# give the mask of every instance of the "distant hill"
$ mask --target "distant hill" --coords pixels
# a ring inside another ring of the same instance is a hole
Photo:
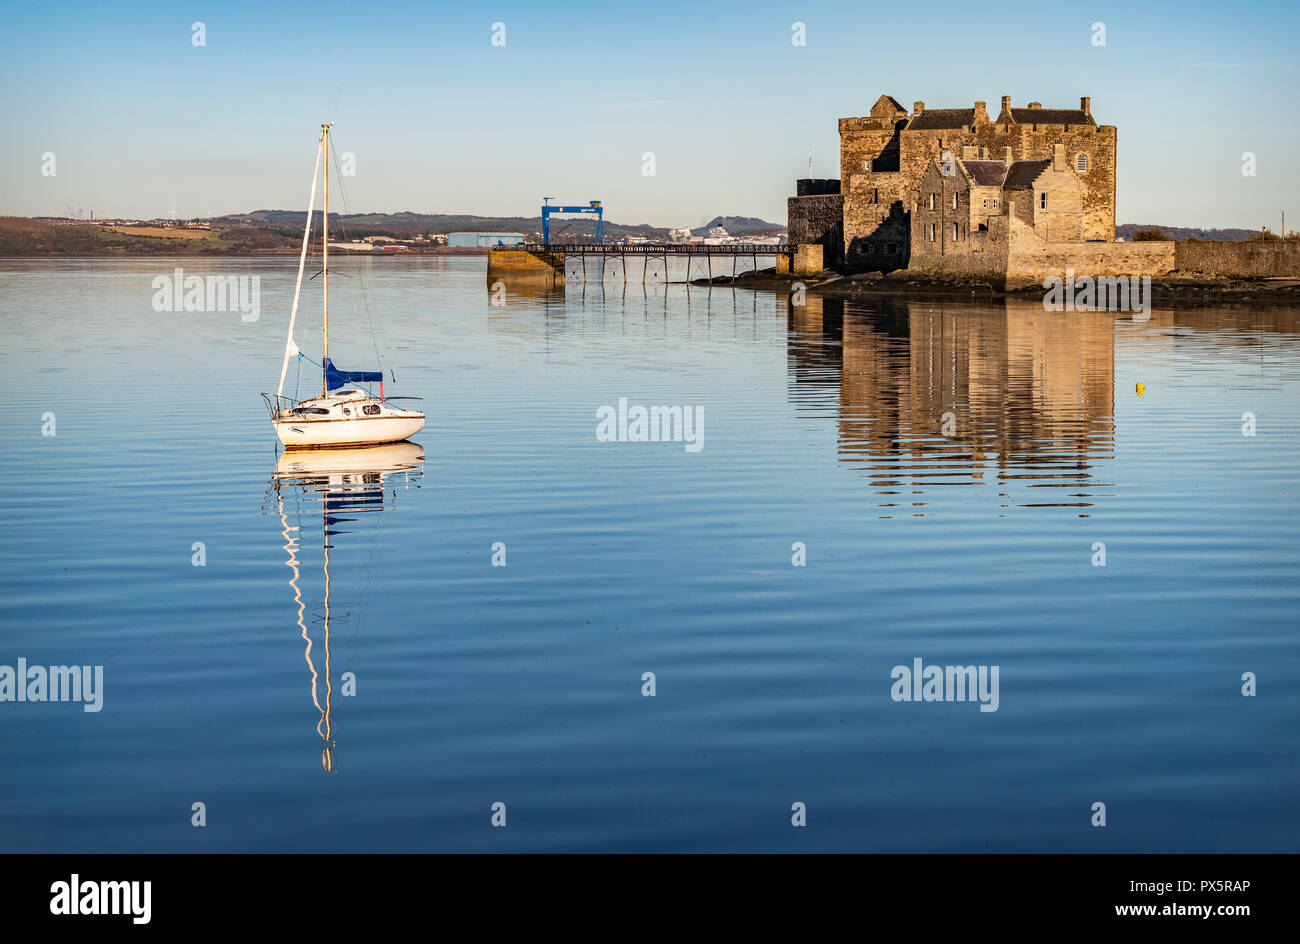
[[[1233,228],[1219,229],[1203,229],[1168,226],[1156,224],[1136,224],[1130,223],[1116,226],[1116,237],[1130,240],[1137,231],[1154,229],[1159,230],[1171,239],[1176,240],[1196,239],[1210,241],[1242,241],[1250,239],[1252,235],[1257,235],[1259,231]]]
[[[259,210],[210,218],[207,227],[192,228],[159,221],[132,224],[110,221],[95,222],[60,218],[0,217],[0,256],[78,254],[208,254],[291,253],[300,249],[306,211]],[[540,238],[541,217],[501,217],[404,212],[389,214],[330,214],[331,238],[341,240],[382,235],[403,238],[425,233],[435,234],[462,231],[518,232],[531,239]],[[746,236],[781,235],[785,228],[753,217],[719,216],[692,232],[703,235],[713,226],[723,226],[730,234]],[[582,216],[552,219],[552,239],[595,236],[595,221]],[[604,228],[607,237],[639,236],[655,240],[667,240],[669,229],[645,224],[620,224],[606,220]]]
[[[291,252],[301,245],[301,233],[264,224],[214,223],[211,229],[161,228],[148,225],[98,225],[85,221],[8,217],[0,217],[0,256],[29,255],[167,254],[178,255],[205,254],[246,254]]]

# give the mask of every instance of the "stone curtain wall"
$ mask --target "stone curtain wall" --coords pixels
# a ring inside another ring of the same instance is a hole
[[[1013,289],[1041,283],[1051,275],[1065,280],[1066,269],[1073,269],[1075,278],[1118,275],[1135,276],[1159,276],[1169,274],[1175,267],[1175,243],[1170,241],[1121,243],[1087,242],[1071,243],[1049,243],[1019,236],[1012,240],[1006,268],[1006,286]]]
[[[986,280],[995,287],[1013,289],[1040,285],[1050,276],[1066,280],[1067,269],[1073,269],[1075,278],[1110,276],[1159,276],[1168,274],[1174,269],[1175,243],[1169,241],[1128,243],[1072,242],[1049,243],[1037,236],[1029,224],[1004,217],[994,221],[988,233],[977,234],[969,252],[942,254],[925,250],[929,244],[919,239],[914,242],[909,270],[935,275]]]
[[[1235,242],[1181,241],[1176,243],[1175,268],[1182,272],[1196,272],[1237,277],[1255,277],[1300,276],[1300,241],[1265,241]]]
[[[837,193],[809,196],[788,197],[788,242],[792,253],[801,245],[818,244],[822,246],[824,265],[831,268],[841,265],[844,252],[843,195]]]

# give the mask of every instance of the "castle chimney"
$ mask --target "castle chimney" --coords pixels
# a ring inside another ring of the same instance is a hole
[[[1080,99],[1080,108],[1085,114],[1090,116],[1090,96],[1082,96]]]
[[[1001,106],[1004,111],[1009,109],[1011,106],[1011,96],[1007,95],[1003,95],[1001,98]]]
[[[974,101],[974,123],[985,123],[989,121],[986,109],[986,102],[982,101]]]
[[[924,111],[925,105],[924,101],[914,101],[913,112],[914,115],[919,114]]]
[[[1053,171],[1059,173],[1064,172],[1066,168],[1065,159],[1065,145],[1059,142],[1054,144],[1053,153]]]
[[[1006,145],[1003,149],[1003,160],[1008,166],[1013,162],[1012,153],[1012,148]]]
[[[1030,102],[1027,107],[1032,110],[1041,110],[1042,106],[1040,102]]]

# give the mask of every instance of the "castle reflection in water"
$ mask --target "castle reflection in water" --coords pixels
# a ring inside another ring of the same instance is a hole
[[[981,483],[1006,491],[1009,484],[1045,491],[1015,504],[1089,507],[1097,497],[1099,466],[1112,457],[1114,445],[1114,372],[1115,316],[1105,313],[1050,313],[1037,303],[1012,301],[975,305],[968,301],[894,300],[872,302],[871,312],[858,312],[840,300],[807,296],[805,306],[788,306],[788,358],[792,400],[802,411],[823,412],[833,407],[838,418],[838,447],[841,460],[864,469],[883,495],[905,495],[945,485]]]
[[[876,494],[883,515],[932,513],[944,486],[961,486],[968,497],[973,487],[1003,508],[1056,507],[1087,517],[1090,508],[1116,494],[1112,468],[1116,446],[1116,341],[1161,358],[1182,339],[1194,336],[1230,348],[1246,346],[1263,351],[1288,349],[1300,327],[1300,311],[1284,308],[1157,309],[1134,318],[1121,312],[1047,312],[1037,299],[944,299],[871,296],[849,301],[806,294],[798,306],[789,295],[702,286],[623,286],[597,282],[568,288],[504,282],[505,299],[488,305],[488,323],[505,337],[544,332],[553,337],[612,334],[622,338],[644,337],[653,347],[746,342],[785,344],[789,398],[799,414],[835,422],[837,459],[862,473]],[[1127,384],[1119,396],[1138,396]]]

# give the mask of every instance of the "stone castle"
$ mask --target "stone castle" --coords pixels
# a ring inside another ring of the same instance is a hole
[[[1167,273],[1173,266],[1173,243],[1114,243],[1116,215],[1116,127],[1095,123],[1089,97],[1081,97],[1079,109],[1045,109],[1037,102],[1015,109],[1004,95],[998,115],[991,118],[982,100],[966,108],[927,109],[924,102],[916,101],[910,114],[894,98],[882,94],[865,117],[840,118],[840,180],[802,180],[789,203],[789,240],[797,258],[800,246],[820,247],[821,265],[853,271],[890,271],[904,268],[933,274],[988,278],[1003,284],[1027,284],[1068,267],[1098,275]]]

